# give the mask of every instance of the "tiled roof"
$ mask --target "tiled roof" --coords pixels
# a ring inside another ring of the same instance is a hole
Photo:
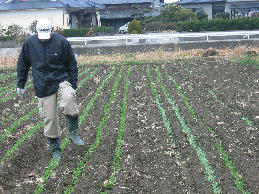
[[[54,8],[63,8],[67,7],[80,8],[102,8],[103,6],[97,3],[88,1],[86,0],[61,0],[51,1],[47,0],[43,1],[37,0],[32,1],[32,0],[18,2],[4,3],[7,0],[0,0],[0,10],[15,10],[34,9]]]
[[[106,4],[124,4],[139,3],[154,2],[154,0],[92,0],[90,1],[105,5]]]
[[[94,7],[99,8],[103,6],[97,2],[93,2],[90,0],[60,0],[63,4],[67,5],[67,4],[71,7]]]
[[[224,2],[227,0],[181,0],[175,3],[178,4],[190,4],[205,3],[211,3],[220,2]]]
[[[120,11],[108,12],[110,11],[102,12],[100,13],[101,19],[112,19],[129,18],[135,18],[132,15],[136,14],[136,11],[134,10],[128,10],[126,11],[122,10],[124,11]],[[156,16],[160,15],[160,10],[161,12],[160,8],[158,9],[156,9],[149,13],[146,13],[145,16]]]

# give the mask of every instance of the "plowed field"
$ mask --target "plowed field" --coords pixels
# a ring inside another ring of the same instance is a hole
[[[37,100],[34,95],[31,77],[26,86],[26,93],[24,97],[17,96],[15,89],[15,69],[0,70],[0,174],[0,193],[111,193],[215,193],[259,193],[259,124],[255,117],[259,115],[258,110],[258,91],[259,73],[255,67],[235,63],[219,58],[202,58],[204,59],[179,60],[165,64],[148,64],[140,65],[130,64],[121,66],[113,65],[79,66],[79,78],[77,94],[80,107],[80,134],[86,144],[80,148],[68,140],[64,116],[60,110],[61,126],[63,130],[61,138],[62,158],[59,162],[51,159],[46,138],[43,134],[43,124],[38,115]]]

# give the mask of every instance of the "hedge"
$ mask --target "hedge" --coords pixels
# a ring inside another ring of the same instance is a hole
[[[83,37],[87,36],[87,35],[89,31],[93,31],[95,33],[114,33],[114,31],[112,27],[106,27],[100,26],[98,27],[87,28],[71,29],[64,29],[64,32],[63,33],[65,37]]]
[[[250,30],[259,29],[259,19],[258,17],[254,17],[252,18],[246,18],[228,19],[224,19],[220,18],[211,20],[198,20],[190,21],[178,22],[176,25],[176,31],[181,32],[185,31],[188,32],[210,31],[220,31],[239,30]]]
[[[145,31],[160,32],[166,31],[169,30],[175,30],[176,28],[176,23],[172,22],[167,22],[165,23],[163,22],[154,21],[146,24],[145,23],[144,29],[145,27]]]
[[[16,38],[9,36],[0,36],[0,41],[14,40]]]

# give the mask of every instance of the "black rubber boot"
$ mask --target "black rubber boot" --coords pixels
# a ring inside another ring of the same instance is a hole
[[[61,154],[60,143],[60,139],[58,138],[48,138],[48,142],[50,149],[52,153],[52,158],[58,161],[61,159]]]
[[[69,131],[69,135],[68,135],[71,140],[77,145],[84,145],[84,142],[83,141],[77,133],[78,127],[78,115],[72,116],[68,115],[64,116],[66,117],[67,125]]]

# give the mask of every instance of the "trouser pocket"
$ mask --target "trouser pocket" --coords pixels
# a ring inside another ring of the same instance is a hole
[[[39,97],[38,100],[39,114],[40,118],[44,119],[46,117],[46,113],[45,113],[43,105],[43,102]]]

